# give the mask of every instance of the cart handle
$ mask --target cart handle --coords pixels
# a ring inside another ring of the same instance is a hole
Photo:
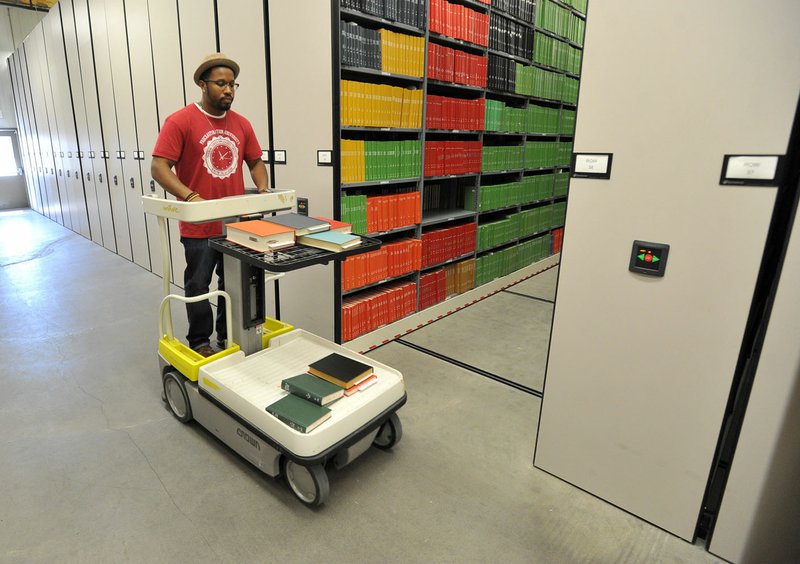
[[[226,323],[228,339],[232,339],[232,325],[231,298],[227,292],[219,290],[215,290],[201,295],[191,297],[187,297],[175,294],[168,294],[162,299],[159,310],[159,334],[170,339],[174,338],[171,320],[171,311],[170,304],[171,300],[176,300],[185,303],[195,303],[216,296],[224,298],[227,304],[226,311]],[[167,315],[167,332],[164,331],[165,312]]]

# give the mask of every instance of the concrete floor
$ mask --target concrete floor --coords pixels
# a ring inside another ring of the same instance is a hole
[[[404,439],[390,452],[371,450],[342,471],[330,470],[331,495],[326,505],[314,511],[300,504],[283,483],[264,476],[195,424],[181,425],[162,406],[156,369],[157,311],[161,290],[160,278],[35,213],[0,211],[0,352],[0,429],[0,562],[549,562],[719,562],[709,554],[531,466],[539,406],[538,398],[397,343],[378,348],[369,355],[398,369],[405,375],[409,401],[399,412],[404,428]],[[543,359],[542,342],[516,350],[513,363],[503,359],[508,348],[484,346],[476,356],[474,342],[489,343],[472,333],[497,302],[502,312],[491,344],[533,331],[531,324],[549,323],[546,302],[504,292],[409,335],[408,339],[494,371],[519,367],[526,352]],[[508,290],[552,300],[553,270]],[[443,340],[445,332],[463,330],[461,343]]]

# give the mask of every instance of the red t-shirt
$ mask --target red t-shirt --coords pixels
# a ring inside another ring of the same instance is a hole
[[[167,117],[156,142],[153,155],[174,161],[176,175],[185,185],[207,200],[245,193],[242,167],[243,161],[261,158],[262,151],[251,125],[246,118],[230,110],[220,117],[209,116],[193,103]],[[195,238],[204,238],[223,234],[221,222],[194,224],[179,222],[180,236]]]

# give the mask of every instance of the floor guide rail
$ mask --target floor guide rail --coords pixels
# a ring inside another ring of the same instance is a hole
[[[398,338],[396,342],[423,353],[434,357],[459,367],[506,385],[527,393],[541,399],[542,397],[542,392],[525,386],[501,376],[492,373],[429,349],[420,346],[405,340]]]

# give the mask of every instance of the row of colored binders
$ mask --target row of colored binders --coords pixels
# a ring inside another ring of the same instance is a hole
[[[478,257],[476,264],[475,284],[478,286],[507,275],[528,265],[537,262],[550,255],[552,236],[548,233],[542,236],[523,242],[501,250],[487,253]]]
[[[429,231],[422,234],[422,268],[439,264],[475,251],[477,225],[473,222],[462,225]]]
[[[425,273],[420,276],[419,285],[419,309],[423,310],[445,300],[447,296],[446,272],[444,268]]]
[[[383,232],[398,228],[419,224],[421,219],[420,200],[420,192],[403,192],[399,193],[376,196],[356,195],[346,195],[341,197],[341,205],[342,221],[349,223],[353,226],[353,232],[360,234]]]
[[[367,290],[356,295],[345,297],[342,307],[342,340],[347,341],[411,314],[417,311],[417,286],[415,282],[395,282],[373,289]]]
[[[428,48],[428,79],[486,88],[487,82],[488,60],[486,56],[472,54],[435,43],[429,41]]]
[[[524,176],[521,181],[484,185],[480,187],[478,206],[477,210],[468,198],[465,202],[465,209],[473,211],[488,211],[536,202],[552,198],[554,194],[554,184],[556,179],[563,178],[568,179],[568,173],[556,173],[554,174],[547,174]]]
[[[532,24],[534,21],[534,0],[493,0],[491,3],[493,11],[501,11],[521,20]]]
[[[349,257],[342,263],[342,291],[348,291],[377,283],[390,278],[395,278],[419,270],[421,266],[422,241],[419,239],[405,238],[385,244],[378,250]]]
[[[570,110],[540,106],[532,104],[522,108],[512,107],[501,101],[486,99],[485,131],[494,131],[528,133],[563,134],[570,134],[574,131],[575,114],[574,110]]]
[[[548,168],[569,165],[572,147],[572,142],[546,141],[527,141],[521,145],[510,145],[484,146],[482,157],[482,172],[493,172],[511,170]]]
[[[425,156],[424,177],[434,177],[463,174],[479,173],[481,169],[481,159],[482,145],[480,141],[425,141]]]
[[[340,21],[341,37],[341,62],[342,66],[358,67],[381,70],[381,38],[378,31],[360,26],[353,22]]]
[[[421,128],[423,89],[411,89],[394,86],[356,81],[341,80],[341,126],[401,128]]]
[[[557,4],[551,0],[540,0],[537,8],[536,17],[536,25],[541,28],[567,39],[578,45],[582,45],[585,28],[585,21],[567,9]]]
[[[412,36],[383,29],[375,30],[363,27],[353,22],[347,22],[341,21],[341,62],[342,66],[360,67],[392,73],[418,77],[422,77],[424,69],[425,42],[424,37]]]
[[[380,28],[382,70],[391,73],[419,77],[424,75],[425,37],[412,36]]]
[[[535,35],[534,62],[563,70],[572,74],[578,75],[580,71],[580,67],[582,51],[564,42],[549,36],[540,33]]]
[[[421,145],[419,140],[397,141],[381,141],[341,139],[341,183],[354,183],[419,177],[421,164]]]
[[[531,208],[512,213],[504,217],[485,223],[480,224],[477,229],[477,252],[501,245],[545,231],[564,224],[555,222],[560,218],[556,217],[554,204]]]
[[[419,192],[405,192],[401,193],[367,197],[367,227],[370,233],[382,232],[417,224],[421,222],[420,197]]]
[[[424,28],[426,4],[425,0],[341,0],[341,7],[345,9],[349,9],[411,26],[419,29]]]
[[[432,129],[467,130],[475,131],[484,129],[485,102],[484,98],[472,99],[453,98],[429,94],[427,98],[426,121],[426,128]]]
[[[496,13],[492,13],[490,21],[488,46],[490,50],[499,51],[517,57],[527,59],[531,59],[534,43],[534,37],[533,28],[507,18],[500,14]]]
[[[430,0],[430,31],[439,34],[483,46],[488,46],[489,24],[489,16],[485,13],[478,12],[460,4],[452,4],[446,0]]]

